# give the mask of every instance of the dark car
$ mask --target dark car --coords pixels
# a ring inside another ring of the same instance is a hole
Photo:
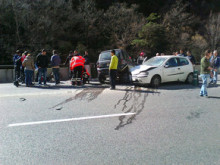
[[[116,55],[118,58],[118,67],[117,80],[122,83],[128,83],[132,82],[130,68],[134,66],[134,65],[127,52],[121,49],[115,49],[116,53]],[[107,51],[102,51],[99,56],[98,63],[97,61],[97,66],[98,76],[100,83],[104,83],[107,78],[109,78],[109,67],[111,59],[111,50],[105,50]]]

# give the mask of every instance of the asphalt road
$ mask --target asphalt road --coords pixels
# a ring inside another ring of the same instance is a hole
[[[155,89],[121,85],[114,91],[109,90],[107,84],[102,86],[94,83],[83,87],[72,87],[66,81],[58,87],[50,86],[41,88],[37,87],[27,88],[22,86],[17,88],[10,84],[0,84],[0,165],[73,165],[77,164],[84,165],[131,165],[137,164],[142,165],[216,165],[220,165],[220,86],[208,88],[209,98],[198,97],[200,88],[189,85],[176,83],[162,85],[159,89]]]

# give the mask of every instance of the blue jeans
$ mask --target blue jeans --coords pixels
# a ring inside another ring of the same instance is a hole
[[[29,70],[25,69],[24,71],[25,75],[25,82],[26,86],[30,86],[32,83],[33,70]]]
[[[43,80],[45,85],[46,83],[47,69],[48,68],[39,68],[38,71],[39,75],[38,76],[38,83],[41,84],[41,78],[43,75]]]
[[[52,68],[53,74],[54,74],[55,82],[56,84],[60,83],[59,72],[59,68]]]
[[[202,96],[208,96],[207,89],[207,84],[208,78],[211,76],[208,74],[202,74],[200,75],[202,79],[202,84],[200,92],[201,97]]]
[[[213,79],[212,77],[211,80],[213,83],[214,84],[218,83],[217,82],[218,73],[218,69],[217,71],[212,70],[213,75]]]

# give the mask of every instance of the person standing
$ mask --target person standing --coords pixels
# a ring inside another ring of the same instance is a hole
[[[70,63],[70,62],[73,56],[73,52],[71,51],[70,50],[68,57],[67,57],[65,62],[64,65],[67,66],[68,64],[68,68]]]
[[[14,68],[15,74],[15,78],[14,82],[13,82],[16,87],[20,86],[19,85],[19,83],[21,68],[21,64],[22,66],[21,59],[21,52],[18,50],[17,50],[13,57]]]
[[[25,77],[25,81],[26,87],[30,87],[28,86],[32,85],[32,79],[35,67],[34,66],[34,59],[31,54],[27,54],[27,55],[22,64],[22,65],[24,68]]]
[[[73,56],[73,52],[71,51],[70,50],[68,57],[67,57],[65,62],[64,65],[67,66],[68,66],[69,78],[71,78],[71,73],[70,66],[70,62]]]
[[[144,52],[141,52],[138,58],[137,59],[137,64],[140,65],[143,63],[145,54]]]
[[[109,68],[110,84],[111,85],[110,90],[114,90],[115,89],[116,81],[117,72],[118,64],[118,58],[115,54],[115,50],[111,50],[111,60]]]
[[[21,80],[22,84],[25,83],[25,74],[23,64],[21,67]],[[23,62],[26,57],[28,53],[26,50],[23,54],[22,52],[21,61],[22,64]]]
[[[184,53],[183,49],[180,49],[180,54],[177,55],[179,56],[186,57],[186,55]]]
[[[210,59],[211,67],[213,68],[212,73],[213,76],[211,78],[211,82],[209,82],[213,84],[216,85],[218,78],[218,70],[220,66],[220,57],[219,59],[217,50],[214,50],[213,54]]]
[[[38,78],[38,85],[42,85],[41,77],[43,76],[44,85],[48,85],[46,83],[47,72],[47,68],[49,63],[48,57],[46,55],[46,51],[44,48],[41,53],[37,56],[36,63],[36,64],[38,68],[38,75],[39,73]]]
[[[91,72],[90,61],[88,53],[88,51],[85,51],[85,55],[82,57],[85,59],[85,63],[84,66],[86,70],[89,74],[89,80],[91,77]]]
[[[205,52],[205,56],[201,59],[201,68],[200,75],[202,79],[202,84],[200,92],[200,95],[201,97],[204,96],[208,97],[207,87],[207,83],[209,76],[210,78],[210,73],[212,69],[210,65],[210,61],[209,61],[211,56],[211,52],[210,50],[206,50]]]
[[[193,65],[194,66],[195,66],[196,62],[194,57],[189,50],[188,52],[187,50],[187,57],[191,62]]]
[[[55,85],[59,84],[60,82],[59,70],[61,61],[60,56],[58,55],[56,50],[53,50],[53,56],[51,58],[51,64],[53,73],[55,80]]]

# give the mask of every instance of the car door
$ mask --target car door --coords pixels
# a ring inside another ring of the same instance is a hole
[[[180,68],[179,70],[180,72],[178,77],[179,81],[185,81],[189,73],[192,72],[192,68],[191,70],[192,67],[190,63],[186,58],[182,57],[179,57],[181,58],[178,58],[179,68]]]
[[[165,63],[163,71],[163,82],[165,82],[178,81],[179,73],[180,73],[180,69],[178,63],[178,59],[174,57],[175,58],[171,58]]]

